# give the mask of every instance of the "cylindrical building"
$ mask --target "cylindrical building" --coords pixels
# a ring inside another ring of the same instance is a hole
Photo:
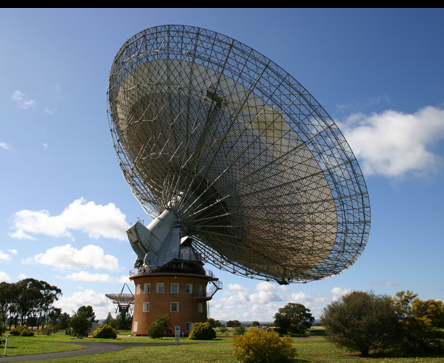
[[[168,266],[146,266],[130,270],[130,279],[135,282],[134,308],[132,330],[132,335],[147,335],[147,329],[154,321],[157,316],[166,314],[171,318],[172,334],[175,326],[180,326],[180,330],[186,337],[191,330],[194,323],[207,321],[207,301],[211,300],[215,292],[221,288],[221,282],[213,276],[211,271],[200,268],[196,269],[196,262],[183,260],[184,255],[174,259],[175,263]]]

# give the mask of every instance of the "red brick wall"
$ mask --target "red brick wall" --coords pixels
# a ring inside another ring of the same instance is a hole
[[[172,332],[174,335],[174,327],[178,325],[181,327],[181,333],[185,331],[185,336],[188,335],[185,328],[185,323],[190,322],[194,323],[199,322],[205,322],[207,319],[206,299],[195,299],[198,284],[202,286],[203,291],[206,291],[208,280],[205,276],[200,277],[193,275],[170,275],[154,274],[146,276],[140,275],[129,277],[135,284],[135,298],[132,330],[132,334],[139,335],[147,335],[147,329],[158,315],[163,315],[168,314],[171,319],[172,327]],[[171,283],[179,283],[179,293],[171,293]],[[170,312],[171,302],[178,302],[179,312]],[[160,293],[156,292],[156,287],[157,283],[164,283],[164,292]],[[192,284],[192,293],[185,293],[186,283]],[[149,302],[149,312],[143,312],[143,302]],[[144,293],[144,284],[150,283],[150,293]],[[202,303],[202,312],[198,312],[198,303]],[[137,285],[140,285],[140,293],[138,293]],[[137,321],[137,331],[135,331],[135,324]]]

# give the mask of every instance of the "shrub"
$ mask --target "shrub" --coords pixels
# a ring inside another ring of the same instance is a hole
[[[93,334],[93,338],[107,338],[116,339],[117,337],[117,335],[115,329],[111,326],[106,324],[102,324],[95,330]]]
[[[234,330],[234,335],[237,336],[244,335],[246,333],[246,329],[245,326],[241,326],[243,325],[236,327]]]
[[[21,325],[23,326],[18,326],[11,331],[10,334],[17,336],[34,336],[34,332],[30,331],[26,325]]]
[[[211,340],[215,338],[216,337],[216,333],[212,326],[210,322],[206,322],[204,323],[197,323],[193,324],[193,327],[188,337],[189,339],[198,340]]]
[[[17,336],[34,336],[35,333],[33,331],[29,330],[27,326],[25,325],[21,325],[23,326],[18,326],[11,331],[10,334]]]
[[[166,314],[164,315],[161,315],[157,316],[152,324],[151,324],[147,330],[147,334],[153,339],[161,339],[162,337],[172,335],[171,327],[172,329],[171,318]]]
[[[23,329],[20,335],[21,336],[34,336],[35,334],[34,332],[30,330],[26,327],[27,328]]]
[[[250,332],[234,339],[233,344],[233,356],[238,360],[245,363],[282,363],[291,361],[292,358],[296,356],[296,350],[292,345],[292,337],[286,336],[282,339],[279,338],[279,334],[274,331],[266,332],[255,328],[251,328]]]
[[[226,324],[221,324],[221,326],[219,327],[221,335],[225,335],[228,330],[225,325]]]

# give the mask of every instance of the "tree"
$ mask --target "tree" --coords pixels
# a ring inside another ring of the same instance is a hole
[[[222,324],[218,321],[220,320],[216,320],[212,318],[208,318],[208,322],[210,323],[213,328],[216,328],[220,326]]]
[[[115,330],[117,330],[119,325],[119,321],[118,320],[113,318],[111,314],[112,313],[108,313],[108,315],[103,324],[109,325],[110,326]]]
[[[125,330],[131,330],[132,322],[132,317],[131,315],[124,312],[120,312],[117,316],[116,319],[118,323],[118,329]]]
[[[0,317],[2,320],[4,325],[6,325],[7,319],[12,316],[15,306],[15,299],[17,288],[16,284],[12,284],[5,282],[0,282]]]
[[[310,329],[314,321],[309,309],[307,309],[304,305],[297,303],[289,303],[282,308],[278,309],[278,311],[275,315],[275,319],[274,324],[277,328],[277,332],[282,335],[287,334],[304,335],[307,330]]]
[[[259,327],[260,325],[261,324],[257,321],[253,321],[251,325],[251,327]]]
[[[324,308],[321,318],[321,324],[325,327],[327,339],[338,346],[345,347],[351,351],[357,351],[361,352],[362,356],[369,356],[371,350],[375,350],[379,348],[387,348],[396,344],[399,340],[399,330],[398,317],[395,311],[393,301],[389,296],[383,295],[376,295],[372,292],[356,292],[356,291],[342,297],[337,301],[333,302]]]
[[[88,333],[91,327],[93,322],[95,322],[95,314],[92,307],[90,305],[86,306],[82,306],[78,308],[77,312],[74,312],[73,316],[69,319],[69,325],[72,329],[73,335],[82,336],[87,336]]]
[[[147,330],[147,334],[153,339],[160,339],[166,336],[172,335],[172,330],[171,318],[166,314],[164,315],[160,315],[156,317],[154,321],[149,327]]]
[[[225,335],[228,330],[226,326],[224,325],[226,324],[221,324],[219,328],[220,330],[221,335],[225,336]]]
[[[227,320],[226,326],[229,327],[236,327],[241,325],[241,323],[237,320],[229,320],[228,322]]]
[[[48,315],[52,308],[54,302],[62,293],[60,289],[42,280],[38,280],[31,278],[27,278],[9,286],[6,290],[7,301],[9,301],[9,310],[10,314],[15,313],[16,317],[16,321],[15,325],[17,326],[17,318],[20,317],[22,326],[27,318],[36,318],[40,319],[42,316],[46,321],[46,315]],[[36,322],[37,328],[40,324],[39,320],[34,319],[30,319],[31,324]]]
[[[67,313],[65,312],[61,314],[58,320],[58,325],[60,329],[67,329],[69,326],[70,315]]]
[[[244,335],[246,332],[246,327],[241,325],[239,326],[237,326],[234,330],[234,335],[237,336]]]
[[[402,291],[397,293],[395,298],[393,299],[395,310],[400,321],[402,336],[402,343],[403,348],[418,350],[434,350],[442,348],[441,340],[444,338],[444,333],[439,329],[444,328],[444,305],[442,301],[438,300],[431,300],[423,301],[418,298],[416,294],[408,290],[406,292]]]

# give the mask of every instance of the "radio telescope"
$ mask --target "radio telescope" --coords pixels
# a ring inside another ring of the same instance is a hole
[[[115,293],[105,294],[105,296],[109,298],[116,306],[116,312],[122,313],[125,315],[129,313],[131,316],[131,311],[133,307],[134,303],[134,295],[129,287],[125,282],[120,293]],[[129,291],[129,293],[125,293],[123,292],[125,287],[126,286]]]
[[[135,268],[171,266],[174,261],[185,260],[208,263],[231,273],[256,279],[273,280],[281,284],[319,280],[341,273],[357,260],[365,248],[370,228],[370,205],[365,181],[355,156],[340,130],[328,114],[307,90],[273,61],[239,41],[218,33],[197,27],[178,25],[163,25],[142,31],[127,40],[116,55],[111,69],[108,92],[108,112],[113,143],[124,177],[143,208],[154,219],[147,228],[137,221],[126,233],[137,256]]]

